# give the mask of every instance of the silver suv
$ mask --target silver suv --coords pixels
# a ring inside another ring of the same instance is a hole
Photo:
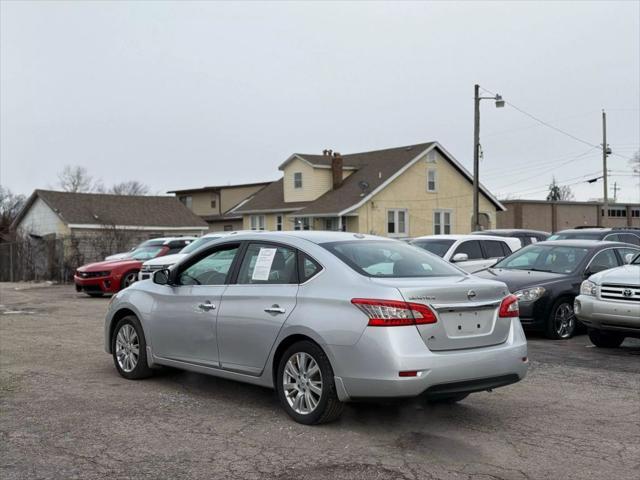
[[[579,297],[575,299],[574,310],[577,317],[589,330],[589,336],[594,345],[605,348],[611,348],[620,346],[626,337],[640,338],[640,255],[636,255],[629,265],[611,269],[593,275],[582,283]]]

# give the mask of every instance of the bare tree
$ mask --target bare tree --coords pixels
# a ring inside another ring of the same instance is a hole
[[[59,182],[58,183],[59,187],[68,192],[102,192],[104,189],[100,181],[95,181],[89,174],[86,168],[81,166],[75,165],[77,166],[66,165],[62,171],[58,175]]]
[[[553,177],[552,182],[549,186],[549,192],[547,196],[547,201],[567,201],[575,199],[573,192],[569,186],[562,186],[557,184],[555,177]]]
[[[631,167],[634,174],[640,176],[640,150],[638,150],[629,161],[629,163]]]
[[[0,233],[4,233],[8,232],[10,226],[20,211],[26,200],[24,195],[11,193],[11,190],[0,185]]]
[[[136,180],[132,180],[115,184],[109,189],[109,193],[117,195],[147,195],[149,192],[149,187],[146,185]]]

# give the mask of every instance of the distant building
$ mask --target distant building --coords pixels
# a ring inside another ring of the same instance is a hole
[[[252,183],[221,186],[208,186],[200,188],[168,191],[173,193],[187,208],[207,222],[210,231],[233,231],[242,229],[242,215],[230,212],[272,182]]]
[[[469,233],[472,228],[473,198],[472,175],[449,153],[437,141],[420,144],[359,153],[340,155],[327,150],[320,155],[295,153],[279,166],[283,176],[258,192],[251,198],[228,213],[243,216],[244,229],[263,230],[338,230],[402,238],[441,233]],[[480,187],[480,220],[485,229],[496,226],[496,212],[505,208],[486,188]]]
[[[640,227],[640,204],[630,204],[610,203],[606,212],[602,202],[587,202],[561,201],[553,202],[541,200],[503,200],[502,203],[508,210],[499,212],[497,218],[497,228],[518,228],[542,230],[554,232],[579,226],[630,227]]]

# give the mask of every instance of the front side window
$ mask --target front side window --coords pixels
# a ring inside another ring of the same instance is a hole
[[[505,251],[510,252],[507,245],[503,242],[492,240],[481,241],[486,254],[486,258],[501,258],[505,256]]]
[[[640,252],[638,249],[633,248],[629,248],[621,247],[623,248],[618,248],[616,249],[618,252],[624,264],[631,263],[632,259]]]
[[[391,209],[387,211],[387,233],[392,236],[406,236],[408,233],[407,223],[408,217],[408,213],[406,209]]]
[[[237,282],[239,284],[293,284],[297,283],[296,253],[294,249],[282,246],[258,243],[254,243],[249,245],[247,249],[239,271]]]
[[[451,211],[436,210],[434,213],[434,229],[433,233],[436,235],[443,234],[451,234]]]
[[[602,251],[595,255],[590,264],[590,269],[593,269],[593,271],[599,271],[609,269],[619,266],[617,257],[613,249],[608,249]]]
[[[230,268],[238,251],[238,245],[231,245],[216,250],[210,254],[192,264],[178,274],[178,283],[181,285],[221,285],[225,284]]]
[[[415,247],[401,242],[381,241],[372,240],[368,241],[357,241],[335,242],[320,244],[326,249],[337,257],[358,273],[367,276],[384,278],[388,277],[397,278],[454,276],[458,277],[465,276],[462,272],[437,256]]]
[[[428,169],[427,172],[427,191],[430,192],[436,192],[437,190],[437,171],[434,169]]]
[[[250,219],[251,221],[251,230],[265,230],[265,216],[263,215],[251,215]]]
[[[483,256],[480,244],[480,241],[466,241],[460,244],[456,249],[453,255],[460,253],[464,253],[468,256],[468,260],[476,260],[483,259]]]
[[[564,274],[571,273],[575,271],[589,252],[588,248],[565,246],[555,246],[539,244],[534,244],[521,249],[496,264],[493,268],[540,271]]]
[[[301,188],[302,188],[303,184],[302,179],[302,173],[300,172],[295,172],[294,175],[294,188],[298,189]]]

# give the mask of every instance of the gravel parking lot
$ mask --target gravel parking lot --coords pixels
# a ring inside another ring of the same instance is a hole
[[[140,382],[127,381],[117,374],[110,357],[103,350],[103,319],[108,299],[92,299],[76,293],[72,286],[46,286],[0,283],[0,390],[1,478],[7,479],[190,478],[305,479],[540,479],[637,478],[640,465],[640,342],[627,340],[620,350],[594,349],[586,336],[556,342],[534,337],[529,342],[530,372],[524,382],[488,393],[474,394],[458,405],[432,407],[416,401],[397,404],[351,404],[338,422],[318,427],[299,426],[285,415],[273,391],[196,374],[170,370]]]

